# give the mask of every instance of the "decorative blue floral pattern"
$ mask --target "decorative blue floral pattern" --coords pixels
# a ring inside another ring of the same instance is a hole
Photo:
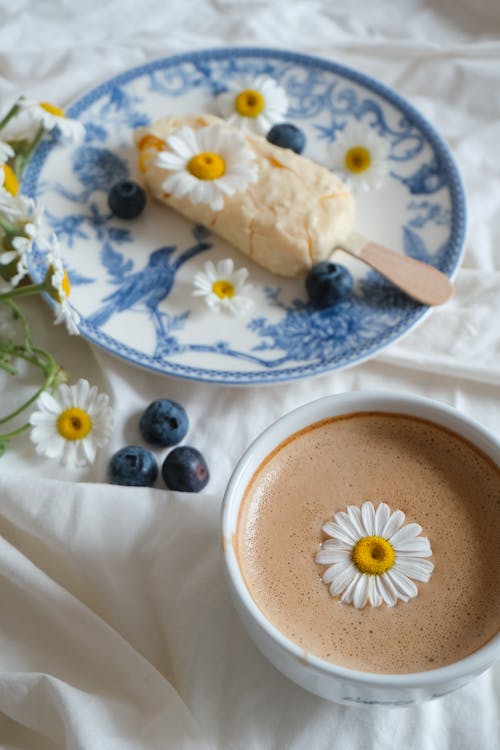
[[[62,147],[48,140],[39,147],[25,176],[23,191],[42,201],[48,221],[60,239],[82,321],[81,332],[98,345],[130,361],[169,374],[215,382],[240,383],[276,382],[309,376],[362,361],[402,335],[422,317],[426,310],[371,270],[357,274],[354,297],[326,310],[313,309],[298,286],[272,276],[256,290],[258,315],[212,324],[191,295],[191,277],[207,257],[222,257],[217,238],[177,217],[159,226],[125,222],[113,216],[107,206],[107,192],[116,181],[134,176],[136,170],[132,131],[169,112],[186,111],[185,102],[197,102],[196,109],[214,111],[214,97],[227,88],[227,83],[264,73],[274,78],[286,89],[290,103],[288,118],[308,130],[308,143],[328,146],[353,119],[375,129],[390,144],[391,184],[399,196],[401,213],[392,217],[384,202],[383,192],[372,197],[384,214],[373,230],[374,239],[384,242],[384,223],[399,227],[401,247],[406,254],[432,264],[450,276],[461,258],[465,229],[465,199],[460,179],[449,150],[430,125],[403,98],[371,78],[331,62],[286,52],[255,49],[209,50],[160,60],[126,72],[90,92],[68,110],[68,115],[80,118],[86,127],[86,142],[78,147]],[[38,279],[44,272],[44,255],[36,249],[30,271]],[[141,336],[132,336],[140,325]]]

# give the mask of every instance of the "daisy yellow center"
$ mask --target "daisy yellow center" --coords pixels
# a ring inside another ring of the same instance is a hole
[[[50,114],[54,115],[58,117],[66,117],[64,110],[48,102],[40,102],[39,106]]]
[[[384,573],[394,565],[395,559],[395,554],[393,546],[385,539],[379,536],[374,535],[361,538],[355,545],[351,554],[351,558],[353,563],[361,573],[369,575],[380,575]]]
[[[64,294],[66,298],[69,298],[71,287],[68,275],[64,270],[62,279],[59,288],[52,287],[49,291],[50,296],[57,302],[61,304],[62,300],[61,292]],[[46,278],[52,279],[50,278],[55,274],[56,270],[54,266],[50,265],[47,271]]]
[[[236,110],[241,116],[248,117],[256,117],[263,111],[265,104],[265,99],[259,91],[251,89],[246,89],[237,95],[234,105]]]
[[[372,158],[370,151],[362,146],[355,146],[348,150],[345,155],[345,168],[354,173],[360,173],[366,171],[371,166]]]
[[[14,196],[18,194],[19,188],[19,183],[17,178],[12,168],[8,165],[4,163],[3,167],[4,177],[3,186],[5,190]]]
[[[235,289],[232,283],[226,280],[218,280],[213,283],[212,288],[214,294],[221,299],[226,298],[232,298],[235,293]]]
[[[63,275],[63,278],[61,283],[61,287],[67,299],[69,297],[71,289],[71,287],[68,275],[66,271],[65,271]]]
[[[61,413],[57,420],[57,429],[60,435],[67,440],[73,441],[85,438],[92,429],[92,421],[87,412],[80,408],[76,407],[71,407]]]
[[[216,153],[207,151],[198,154],[192,157],[187,164],[188,171],[195,177],[201,180],[214,180],[220,178],[225,172],[225,163],[222,157]]]

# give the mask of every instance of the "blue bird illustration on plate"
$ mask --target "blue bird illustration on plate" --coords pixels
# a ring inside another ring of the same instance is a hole
[[[213,243],[207,241],[208,231],[199,225],[193,229],[193,234],[197,242],[174,259],[173,256],[177,249],[176,245],[162,247],[152,252],[145,267],[141,270],[131,273],[124,274],[117,289],[103,299],[104,305],[88,317],[86,322],[97,328],[106,324],[112,315],[125,311],[140,305],[144,307],[154,321],[157,337],[161,337],[165,331],[163,320],[167,314],[159,310],[159,305],[169,294],[174,284],[177,271],[185,263],[193,257],[211,248]]]

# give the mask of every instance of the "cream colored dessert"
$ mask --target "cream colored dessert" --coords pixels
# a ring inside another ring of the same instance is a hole
[[[225,197],[223,209],[214,212],[207,203],[192,203],[187,197],[179,198],[165,192],[162,186],[167,173],[156,164],[158,152],[170,149],[166,139],[183,125],[197,129],[216,124],[234,130],[227,122],[210,114],[168,116],[147,127],[138,129],[134,135],[139,154],[139,162],[146,187],[155,198],[178,211],[191,220],[204,225],[215,232],[257,263],[276,274],[291,277],[307,272],[314,264],[329,258],[333,251],[352,231],[354,220],[354,199],[345,184],[334,173],[303,156],[271,144],[264,138],[253,135],[245,135],[248,148],[253,151],[258,171],[257,181],[247,185],[245,189]]]

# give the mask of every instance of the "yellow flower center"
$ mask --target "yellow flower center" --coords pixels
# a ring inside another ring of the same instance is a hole
[[[79,440],[85,438],[92,429],[92,421],[87,412],[77,407],[71,407],[61,413],[57,420],[57,428],[60,435],[67,440]]]
[[[212,288],[214,294],[221,299],[226,298],[232,298],[235,293],[235,289],[232,283],[226,280],[218,280],[213,283]]]
[[[362,146],[355,146],[348,150],[345,155],[345,166],[347,170],[356,173],[360,173],[367,170],[371,166],[372,160],[371,154],[369,150]]]
[[[19,183],[17,178],[12,168],[8,165],[4,163],[3,167],[4,177],[3,186],[5,190],[14,196],[18,194],[19,188]]]
[[[379,536],[367,536],[360,539],[353,548],[351,555],[352,562],[358,569],[361,573],[369,575],[380,575],[384,573],[394,565],[395,559],[394,547],[385,539]]]
[[[248,117],[257,117],[263,110],[265,106],[265,99],[259,91],[251,89],[246,89],[237,95],[234,104],[236,110],[241,116]]]
[[[68,298],[69,298],[71,287],[68,275],[66,271],[64,271],[64,273],[63,278],[61,283],[61,287],[67,299]]]
[[[48,102],[40,102],[39,105],[40,107],[49,113],[54,115],[58,117],[66,117],[64,110]]]
[[[62,301],[60,291],[62,291],[66,298],[69,298],[71,287],[68,275],[65,270],[63,273],[63,279],[62,277],[60,288],[53,287],[48,291],[50,296],[56,301],[60,304]],[[56,271],[53,265],[49,265],[45,278],[52,278]]]
[[[191,158],[187,165],[187,169],[192,175],[201,180],[215,180],[222,176],[225,172],[225,162],[219,154],[212,152],[202,152]]]

